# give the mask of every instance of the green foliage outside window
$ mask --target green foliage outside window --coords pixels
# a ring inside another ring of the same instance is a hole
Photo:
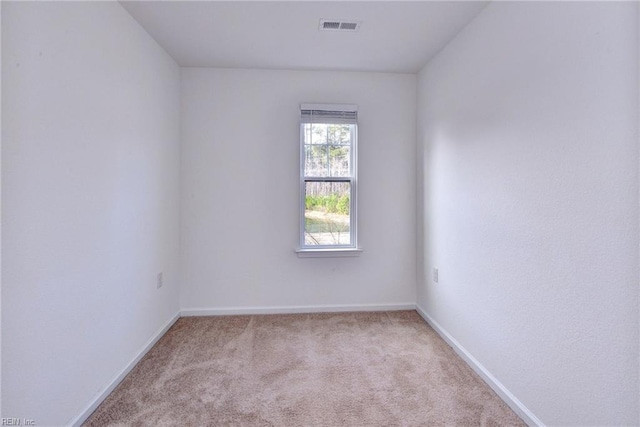
[[[350,202],[348,195],[338,196],[336,194],[324,195],[307,195],[305,199],[305,207],[307,210],[322,211],[329,213],[347,215],[349,214]]]

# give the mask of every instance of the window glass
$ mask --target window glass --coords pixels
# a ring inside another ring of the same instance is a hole
[[[350,182],[305,182],[305,245],[351,245],[350,220]]]

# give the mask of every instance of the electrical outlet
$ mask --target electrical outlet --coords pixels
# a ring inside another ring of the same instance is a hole
[[[436,283],[438,283],[439,278],[438,275],[438,269],[439,268],[435,267],[433,269],[433,281]]]
[[[161,272],[157,274],[157,289],[160,289],[163,285],[163,272]]]

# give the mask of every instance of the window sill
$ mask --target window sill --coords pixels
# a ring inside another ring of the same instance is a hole
[[[326,248],[318,249],[308,248],[302,249],[298,248],[296,252],[299,258],[306,258],[329,257],[351,257],[360,256],[363,251],[361,248]]]

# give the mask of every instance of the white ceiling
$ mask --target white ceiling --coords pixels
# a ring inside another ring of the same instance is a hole
[[[484,1],[457,2],[431,1],[235,1],[121,1],[122,5],[181,66],[190,67],[260,68],[271,69],[341,70],[416,73],[436,53],[450,41],[488,3]],[[318,31],[320,18],[363,21],[360,30],[352,33]]]

